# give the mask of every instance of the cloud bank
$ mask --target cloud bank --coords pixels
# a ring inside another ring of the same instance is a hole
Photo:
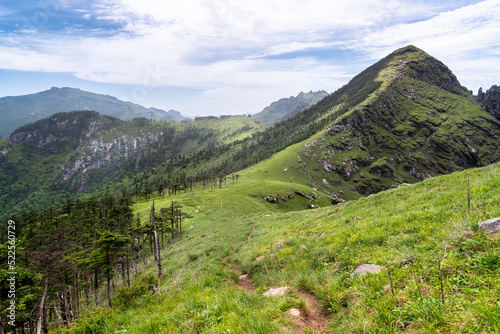
[[[144,87],[182,87],[202,91],[186,107],[188,113],[235,113],[259,111],[257,101],[263,106],[281,97],[296,94],[302,90],[335,90],[364,68],[399,47],[412,43],[448,64],[462,82],[471,89],[498,83],[500,50],[498,39],[500,28],[500,0],[472,1],[431,1],[359,0],[355,1],[307,0],[214,0],[192,0],[180,2],[155,0],[101,0],[97,1],[63,0],[45,0],[45,2],[33,2],[31,7],[0,8],[0,18],[8,17],[0,27],[0,68],[37,72],[66,72],[85,80],[102,83],[137,85]]]

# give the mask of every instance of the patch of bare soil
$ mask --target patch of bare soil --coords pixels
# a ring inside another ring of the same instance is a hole
[[[251,240],[253,232],[255,231],[255,227],[253,227],[252,231],[250,233],[247,238],[247,242]],[[243,241],[243,245],[245,242],[246,241]],[[252,224],[248,225],[251,226],[252,226]]]
[[[239,280],[237,284],[240,287],[246,292],[249,293],[255,293],[256,290],[254,286],[250,276],[248,274],[244,274],[239,276]]]
[[[323,333],[326,328],[330,322],[330,319],[324,311],[320,307],[315,299],[312,295],[305,292],[299,291],[298,293],[301,299],[305,300],[306,308],[306,314],[303,314],[305,310],[301,310],[300,316],[292,316],[292,321],[296,328],[296,333],[301,333],[308,328],[314,331]]]

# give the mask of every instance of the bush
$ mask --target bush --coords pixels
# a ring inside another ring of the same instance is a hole
[[[150,284],[144,282],[140,282],[131,285],[130,287],[122,287],[117,290],[117,294],[114,300],[117,308],[124,309],[131,307],[136,306],[140,297],[144,295],[148,292]]]

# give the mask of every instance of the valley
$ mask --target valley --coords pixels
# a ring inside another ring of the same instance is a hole
[[[500,332],[500,247],[498,235],[485,232],[477,223],[500,216],[500,122],[497,111],[496,86],[476,97],[462,85],[445,64],[412,45],[396,50],[353,78],[349,83],[300,112],[267,126],[250,116],[199,117],[189,122],[171,122],[140,117],[125,121],[93,111],[62,112],[14,130],[8,140],[0,137],[0,218],[16,222],[19,276],[24,294],[16,321],[27,329],[40,325],[52,333],[454,333],[458,332],[489,333]],[[353,273],[362,264],[378,265],[381,271],[360,276]],[[266,290],[288,286],[285,295],[265,297]],[[7,233],[2,232],[2,258],[7,258]],[[7,275],[6,261],[1,261],[0,274]]]

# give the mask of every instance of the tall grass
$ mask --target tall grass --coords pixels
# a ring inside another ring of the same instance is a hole
[[[322,209],[285,212],[262,198],[263,194],[297,191],[313,191],[291,183],[271,182],[268,188],[261,188],[261,179],[247,180],[227,188],[181,195],[175,198],[196,216],[186,223],[194,228],[162,252],[163,263],[166,273],[159,287],[161,295],[154,295],[143,286],[149,275],[154,276],[155,267],[151,266],[142,271],[130,288],[122,288],[116,294],[117,300],[123,299],[114,310],[99,309],[84,315],[71,330],[53,331],[69,333],[294,333],[296,329],[287,311],[291,307],[305,308],[297,292],[303,291],[313,295],[323,311],[330,316],[322,331],[332,333],[499,333],[500,320],[500,245],[498,237],[483,235],[477,228],[477,222],[500,215],[500,164],[470,171],[470,211],[468,207],[467,171],[430,179],[418,184],[394,189],[365,198]],[[358,265],[365,263],[379,264],[385,268],[379,273],[355,278],[351,274]],[[266,289],[289,285],[293,291],[281,297],[268,298],[261,295]],[[236,284],[241,273],[249,273],[257,292],[245,291]],[[140,216],[146,216],[149,203],[138,203],[136,209]],[[389,263],[394,294],[391,290],[387,267]],[[163,201],[156,199],[155,204],[161,207]]]

